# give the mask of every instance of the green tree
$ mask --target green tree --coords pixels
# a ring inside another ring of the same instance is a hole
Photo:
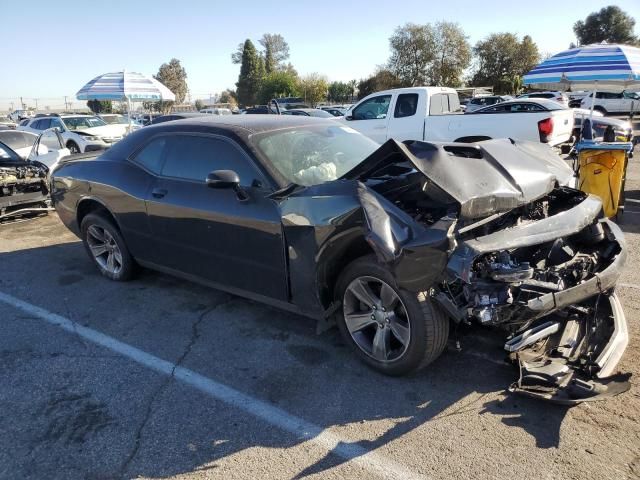
[[[540,59],[540,55],[537,46],[529,36],[525,36],[521,42],[515,34],[509,33],[498,33],[489,35],[486,39],[479,41],[473,49],[477,63],[475,73],[472,77],[471,82],[474,86],[493,86],[496,93],[515,93],[513,89],[518,87],[520,81],[515,78],[520,77],[537,65]]]
[[[312,73],[301,78],[298,86],[300,93],[304,98],[306,103],[308,103],[314,106],[325,99],[327,95],[328,85],[328,81],[326,77],[317,73]]]
[[[263,48],[262,56],[263,56],[265,64],[265,72],[269,74],[277,69],[281,69],[285,60],[289,59],[289,47],[283,36],[279,34],[273,34],[265,33],[259,41],[260,44]]]
[[[376,73],[366,79],[361,80],[358,84],[358,99],[362,99],[370,94],[378,91],[396,88],[402,86],[402,81],[393,73],[386,69],[378,69]]]
[[[471,59],[471,47],[464,32],[457,23],[445,22],[438,22],[433,29],[434,49],[435,57],[432,62],[429,72],[429,82],[433,85],[441,85],[451,87],[458,87],[462,85],[462,76],[465,69],[469,66]]]
[[[186,70],[181,66],[180,59],[172,58],[169,63],[163,63],[154,78],[167,87],[175,96],[175,103],[179,104],[183,103],[188,92],[188,88],[186,80],[187,76]],[[162,101],[158,103],[158,110],[165,112],[169,110],[174,103],[170,101]]]
[[[397,28],[389,39],[391,55],[388,61],[388,70],[400,80],[403,86],[413,86],[426,85],[428,81],[428,71],[435,58],[435,52],[436,42],[433,28],[429,25],[420,25],[408,23]]]
[[[262,83],[259,101],[264,104],[275,98],[300,95],[299,85],[299,79],[297,76],[285,71],[272,71],[271,73],[267,74]]]
[[[358,81],[354,79],[353,79],[349,81],[348,84],[350,88],[350,97],[351,95],[350,101],[354,101],[357,88],[358,84]]]
[[[199,111],[205,108],[205,104],[202,100],[198,99],[195,102],[195,108],[198,112]]]
[[[347,102],[351,94],[351,87],[349,84],[342,82],[335,81],[330,83],[328,87],[328,93],[327,100],[334,102]]]
[[[87,100],[87,106],[92,112],[97,114],[104,113],[112,113],[112,101],[108,100]]]
[[[232,105],[237,105],[238,101],[237,102],[236,92],[230,89],[227,89],[222,92],[221,93],[219,97],[219,102],[222,103],[228,103]]]
[[[237,84],[237,97],[240,104],[246,106],[255,105],[260,93],[260,87],[265,74],[264,63],[251,40],[247,39],[244,44],[240,72]]]
[[[634,30],[635,22],[634,18],[616,6],[606,6],[599,11],[589,14],[584,21],[580,20],[574,24],[573,29],[580,45],[584,45],[598,43],[605,41],[609,43],[638,44],[640,40],[634,34]]]

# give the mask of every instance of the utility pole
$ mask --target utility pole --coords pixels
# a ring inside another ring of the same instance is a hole
[[[37,112],[38,108],[38,98],[34,98],[35,104],[35,109]]]
[[[21,108],[24,109],[25,109],[25,106],[22,95],[20,98]]]
[[[64,96],[65,111],[69,110],[68,109],[67,102],[67,96]]]

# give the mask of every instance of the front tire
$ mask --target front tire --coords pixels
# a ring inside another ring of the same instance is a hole
[[[449,332],[449,320],[434,304],[427,292],[411,292],[398,287],[391,273],[377,262],[375,256],[366,256],[355,260],[345,268],[338,281],[336,290],[342,303],[342,311],[338,314],[337,323],[344,340],[366,364],[387,375],[402,375],[422,369],[435,360],[445,349]]]
[[[112,280],[119,281],[129,280],[133,275],[135,267],[135,263],[127,247],[123,238],[115,225],[103,216],[91,212],[85,216],[81,223],[81,230],[83,243],[88,254],[98,268],[101,274]]]
[[[80,150],[80,149],[76,143],[72,141],[69,141],[66,146],[69,150],[71,154],[76,154],[81,153]]]

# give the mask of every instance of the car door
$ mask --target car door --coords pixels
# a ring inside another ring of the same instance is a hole
[[[632,92],[623,92],[622,96],[620,112],[627,114],[631,112],[636,112],[640,110],[640,99],[636,93]]]
[[[286,264],[280,215],[276,202],[266,197],[271,191],[269,183],[250,157],[233,140],[223,136],[180,133],[157,137],[153,141],[162,143],[163,155],[161,173],[155,180],[147,197],[147,211],[154,242],[154,263],[186,274],[195,276],[221,285],[281,300],[287,300]],[[231,188],[215,189],[207,186],[206,175],[215,170],[234,170],[240,178],[240,191]]]
[[[45,131],[43,131],[34,144],[29,155],[29,160],[34,160],[44,164],[52,171],[57,165],[60,159],[66,156],[70,155],[70,151],[64,146],[64,141],[59,132],[52,128]]]
[[[372,97],[355,107],[347,120],[350,120],[354,128],[363,134],[382,144],[387,138],[387,126],[389,122],[388,114],[392,98],[392,94],[385,94]]]
[[[393,110],[393,114],[388,126],[386,139],[393,138],[399,141],[423,139],[424,119],[417,119],[418,113],[426,111],[425,103],[427,99],[425,95],[420,96],[418,93],[404,93],[397,95]]]

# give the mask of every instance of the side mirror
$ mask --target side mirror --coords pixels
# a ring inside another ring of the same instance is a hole
[[[347,115],[346,117],[345,115],[345,120],[349,121],[353,120],[353,116],[351,115]]]
[[[42,144],[39,144],[37,150],[37,154],[40,155],[44,155],[49,153],[49,150],[47,146]]]
[[[238,174],[234,171],[230,170],[217,170],[208,174],[206,181],[208,187],[213,188],[221,189],[226,188],[232,188],[236,189],[239,187],[240,181]]]

